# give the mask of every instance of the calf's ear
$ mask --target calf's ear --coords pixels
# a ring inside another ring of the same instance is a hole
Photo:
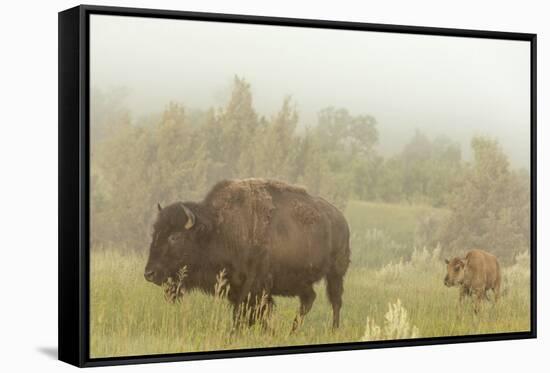
[[[445,263],[448,264],[450,263],[449,259],[445,258]]]

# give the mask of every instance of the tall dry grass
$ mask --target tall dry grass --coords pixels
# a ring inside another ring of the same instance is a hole
[[[392,243],[390,238],[375,234],[359,233],[368,231],[357,216],[350,220],[356,241],[352,249],[352,262],[346,278],[340,329],[331,332],[331,308],[325,294],[323,281],[315,286],[317,297],[312,310],[296,333],[290,333],[299,304],[297,298],[275,297],[276,305],[269,322],[268,332],[259,324],[235,332],[232,328],[232,309],[225,297],[228,290],[225,274],[219,273],[215,297],[197,292],[185,293],[178,302],[167,302],[162,288],[144,281],[143,270],[147,259],[145,254],[124,254],[114,248],[94,249],[91,254],[91,304],[90,308],[91,324],[90,352],[92,357],[102,357],[299,345],[304,345],[384,339],[447,336],[526,331],[530,328],[530,260],[527,253],[518,255],[514,264],[503,269],[504,292],[501,300],[496,305],[486,302],[477,317],[472,311],[471,304],[458,305],[458,289],[444,287],[443,280],[446,269],[443,261],[439,256],[440,249],[413,248],[400,256],[385,257],[383,253],[373,253],[372,257],[384,258],[383,265],[369,266],[356,259],[370,257],[361,250],[383,250]]]
[[[387,306],[400,299],[400,307],[406,308],[408,324],[418,329],[412,336],[426,337],[521,331],[529,330],[529,267],[525,268],[520,265],[504,269],[504,277],[513,276],[507,284],[507,290],[497,305],[487,303],[479,315],[475,316],[466,302],[461,308],[458,304],[458,290],[443,287],[444,266],[440,264],[428,270],[426,264],[403,262],[396,271],[394,264],[375,270],[351,267],[346,279],[342,313],[341,328],[333,333],[330,329],[331,309],[325,295],[323,282],[316,286],[317,299],[312,310],[297,333],[290,335],[291,326],[299,304],[296,298],[276,298],[276,306],[269,323],[269,332],[264,331],[259,323],[236,333],[232,332],[232,309],[223,294],[225,288],[221,286],[216,297],[194,292],[184,295],[180,302],[166,302],[162,289],[144,281],[142,273],[146,258],[138,255],[123,255],[111,250],[92,252],[91,261],[91,357],[121,356],[162,353],[315,344],[358,341],[363,340],[368,320],[373,320],[382,325],[387,318]]]

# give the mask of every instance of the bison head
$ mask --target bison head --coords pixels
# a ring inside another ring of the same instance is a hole
[[[450,260],[445,258],[447,266],[447,274],[444,280],[444,284],[449,287],[459,285],[463,283],[464,279],[464,275],[466,263],[465,259],[460,258],[456,257]]]
[[[196,209],[196,204],[178,202],[162,208],[159,203],[158,208],[158,217],[153,227],[152,240],[150,247],[149,255],[144,274],[146,280],[154,283],[160,285],[167,283],[169,279],[176,279],[179,270],[185,266],[192,268],[194,263],[200,260],[201,244],[201,232],[205,227],[204,222],[200,222],[194,209]]]

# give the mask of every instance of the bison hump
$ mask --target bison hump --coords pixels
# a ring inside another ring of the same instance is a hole
[[[217,184],[209,194],[205,200],[215,211],[218,229],[231,241],[250,246],[264,245],[269,236],[268,231],[273,212],[275,208],[268,181],[261,179],[246,179],[240,180],[223,181]]]
[[[292,201],[292,213],[294,218],[300,223],[304,225],[311,225],[317,222],[320,218],[320,214],[318,210],[315,206],[310,203],[305,203],[300,200],[296,199]]]

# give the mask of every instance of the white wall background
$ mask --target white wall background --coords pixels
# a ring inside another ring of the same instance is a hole
[[[0,251],[0,370],[7,372],[26,371],[68,371],[71,367],[56,360],[57,334],[57,12],[78,4],[73,1],[11,1],[3,3],[0,15]],[[549,243],[548,218],[548,198],[544,186],[549,184],[550,170],[542,168],[550,163],[549,154],[544,148],[550,141],[550,132],[545,126],[550,114],[546,105],[549,101],[550,27],[545,1],[493,1],[465,0],[450,2],[433,0],[397,1],[333,1],[279,0],[267,2],[249,0],[125,1],[98,1],[96,4],[323,19],[426,26],[480,29],[538,33],[538,100],[539,188],[538,205],[538,227],[539,338],[534,340],[481,343],[267,357],[119,367],[107,369],[121,371],[174,371],[184,369],[191,372],[248,371],[276,372],[289,371],[382,371],[463,372],[468,371],[515,372],[527,370],[544,371],[550,364],[550,323],[547,318],[550,280],[550,264],[545,250]]]

